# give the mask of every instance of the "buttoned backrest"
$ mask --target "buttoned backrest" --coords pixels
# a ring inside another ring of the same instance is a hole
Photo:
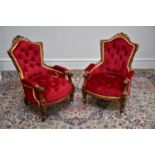
[[[38,43],[34,43],[30,41],[25,39],[22,39],[16,43],[10,54],[12,55],[10,56],[14,58],[15,64],[19,71],[21,76],[21,78],[26,78],[30,79],[35,76],[40,75],[43,69],[42,64],[43,59],[42,56],[41,45]]]
[[[117,36],[119,37],[115,37],[110,40],[108,40],[102,41],[101,46],[101,55],[103,63],[102,67],[105,71],[109,72],[120,73],[125,74],[129,72],[130,70],[132,60],[135,50],[136,45],[130,42],[125,38],[121,37]]]

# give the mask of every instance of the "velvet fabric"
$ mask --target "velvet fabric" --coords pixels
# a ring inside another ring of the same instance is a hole
[[[56,72],[54,70],[46,68],[43,64],[41,54],[42,56],[41,48],[42,47],[38,44],[33,43],[33,42],[23,40],[19,42],[16,47],[12,52],[18,63],[22,71],[24,79],[30,79],[35,76],[40,75],[44,75],[48,74],[52,75],[56,75]]]
[[[89,74],[86,78],[85,89],[90,92],[102,96],[121,97],[123,94],[124,83],[123,82],[126,78],[131,79],[135,72],[130,70],[129,65],[131,63],[131,59],[130,59],[133,53],[134,48],[135,48],[132,44],[128,43],[125,39],[120,37],[121,38],[116,38],[109,41],[108,40],[103,42],[101,49],[101,60],[97,65],[93,64],[91,64],[87,67],[86,67],[85,71],[89,72]],[[129,92],[130,88],[128,88]]]
[[[90,64],[87,68],[86,66],[85,71],[90,72],[95,66],[95,64],[91,63],[93,64]]]
[[[104,56],[102,57],[106,58],[104,60],[103,67],[106,71],[119,72],[125,75],[129,72],[128,68],[127,67],[130,55],[132,54],[132,51],[134,47],[125,40],[122,38],[117,38],[113,40],[109,42],[110,41],[105,42],[104,45],[104,51],[101,52],[104,52]]]
[[[68,71],[68,69],[64,67],[58,65],[54,65],[56,66],[53,66],[53,69],[60,71],[64,73],[67,71]]]
[[[37,82],[40,86],[44,87],[45,89],[43,92],[43,96],[47,104],[49,104],[53,103],[58,100],[61,99],[65,98],[65,97],[70,94],[72,90],[72,86],[69,81],[63,78],[56,77],[52,76],[37,76],[39,77],[34,77],[32,80]],[[39,96],[37,93],[37,98],[39,98]]]
[[[35,82],[29,79],[23,79],[21,80],[23,84],[28,85],[29,85],[29,86],[34,88],[38,86],[38,83]]]
[[[43,62],[42,52],[42,48],[40,44],[38,43],[34,43],[28,40],[23,39],[18,42],[12,52],[12,54],[18,66],[19,69],[20,67],[21,80],[23,84],[24,91],[26,99],[32,103],[37,104],[39,99],[39,95],[37,91],[36,92],[35,87],[40,86],[44,87],[43,96],[46,104],[51,104],[60,100],[64,98],[70,94],[73,89],[73,87],[71,83],[66,79],[65,78],[65,72],[69,70],[68,69],[64,67],[56,65],[57,66],[52,67],[46,66]]]
[[[89,79],[88,80],[86,84],[85,89],[96,94],[104,96],[110,96],[119,97],[121,96],[123,92],[123,88],[124,84],[123,85],[124,78],[120,76],[106,74],[102,73],[97,73],[99,74],[96,74]]]

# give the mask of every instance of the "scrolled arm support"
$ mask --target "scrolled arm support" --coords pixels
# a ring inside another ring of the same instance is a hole
[[[95,64],[91,63],[93,64],[89,64],[84,70],[83,77],[86,79],[89,75],[89,74],[95,66]]]

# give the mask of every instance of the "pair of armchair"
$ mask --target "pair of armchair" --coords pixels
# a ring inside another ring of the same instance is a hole
[[[58,65],[54,66],[48,66],[44,63],[43,58],[43,46],[42,42],[33,42],[30,40],[21,36],[17,36],[13,39],[11,48],[7,51],[12,60],[18,72],[20,80],[21,80],[25,95],[25,104],[35,104],[39,106],[41,119],[43,122],[47,116],[46,112],[46,108],[50,105],[66,100],[69,96],[71,102],[73,100],[74,90],[74,86],[71,78],[73,74],[66,68]],[[82,89],[83,99],[85,103],[87,94],[93,95],[99,98],[106,99],[116,99],[121,101],[121,113],[123,113],[125,99],[128,94],[130,89],[131,79],[134,73],[131,68],[131,64],[135,53],[138,48],[137,44],[131,42],[129,38],[123,33],[117,34],[109,40],[101,40],[101,59],[98,63],[94,64],[90,64],[84,71],[84,78],[85,78]]]

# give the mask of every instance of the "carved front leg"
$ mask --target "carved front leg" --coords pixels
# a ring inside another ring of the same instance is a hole
[[[120,100],[120,114],[123,114],[124,113],[125,105],[125,96],[123,96]]]
[[[87,92],[83,89],[82,89],[83,101],[85,104],[86,102]]]
[[[24,101],[25,105],[29,105],[31,103],[25,98],[27,97],[24,97]]]
[[[83,75],[84,79],[84,82],[82,88],[83,102],[86,103],[87,92],[85,91],[86,79],[89,74],[89,72],[85,71]]]
[[[73,100],[75,89],[73,85],[73,90],[71,94],[70,95],[70,100],[72,103]]]
[[[75,89],[73,84],[72,79],[73,74],[69,71],[66,71],[65,73],[68,77],[68,79],[72,85],[73,89],[72,93],[70,95],[70,101],[72,102],[73,101],[74,93]]]
[[[46,107],[45,109],[45,104],[44,100],[43,95],[44,88],[39,86],[35,89],[37,89],[38,92],[39,90],[39,103],[40,111],[39,111],[42,123],[44,120],[45,122],[46,117],[47,119]]]
[[[126,98],[128,94],[128,89],[130,80],[129,79],[125,79],[123,82],[124,86],[123,91],[123,95],[121,99],[120,100],[121,107],[120,108],[120,113],[123,114],[124,113],[125,105]]]

